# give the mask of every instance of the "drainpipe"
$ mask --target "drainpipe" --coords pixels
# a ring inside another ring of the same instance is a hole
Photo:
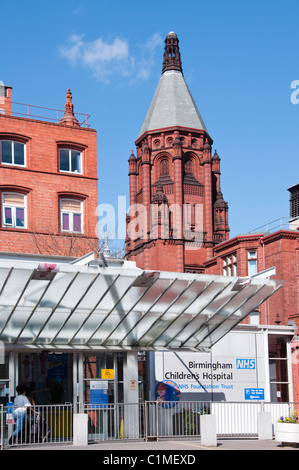
[[[267,363],[265,363],[265,402],[269,402],[271,401],[270,380],[269,359],[269,355],[268,336],[268,329],[263,329],[262,332],[263,332],[264,360],[265,362],[267,357]]]
[[[296,397],[295,399],[295,394],[293,398],[298,404],[299,400],[299,342],[297,341],[293,343],[291,343],[291,362],[294,367],[294,374],[296,386]]]
[[[267,299],[264,304],[265,304],[265,316],[267,326],[270,322],[269,321],[269,300]],[[261,238],[260,243],[261,241],[262,251],[263,264],[263,268],[264,272],[266,270],[265,257],[265,245],[263,240]]]

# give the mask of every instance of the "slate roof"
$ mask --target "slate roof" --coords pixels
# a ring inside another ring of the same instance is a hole
[[[137,139],[142,136],[145,132],[160,129],[172,127],[183,127],[208,131],[206,127],[182,73],[176,70],[168,70],[162,74],[155,93]]]

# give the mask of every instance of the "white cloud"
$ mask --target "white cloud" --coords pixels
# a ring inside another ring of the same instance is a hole
[[[109,78],[113,73],[118,72],[123,75],[125,70],[129,63],[129,50],[127,42],[116,37],[112,42],[105,42],[101,37],[93,41],[85,41],[82,35],[73,35],[69,38],[67,46],[60,47],[60,54],[68,60],[73,65],[83,65],[90,69],[95,77],[102,81],[109,81]]]
[[[139,59],[137,75],[136,76],[137,79],[148,79],[151,73],[151,71],[155,61],[155,56],[156,48],[162,45],[163,43],[160,33],[154,33],[146,42],[144,45],[140,46],[141,56]]]
[[[88,68],[97,79],[104,82],[110,81],[111,77],[133,77],[136,79],[146,80],[149,76],[154,62],[154,56],[156,48],[162,44],[161,36],[156,32],[145,44],[137,47],[137,55],[130,52],[129,46],[127,41],[117,37],[110,41],[106,41],[101,37],[91,41],[85,41],[83,35],[74,34],[70,37],[66,46],[60,47],[60,54],[70,62],[73,66],[82,65]]]
[[[106,43],[100,38],[88,44],[84,53],[84,60],[87,64],[92,66],[97,63],[108,62],[115,60],[122,60],[128,58],[129,52],[127,43],[117,38],[110,44]]]
[[[69,46],[67,47],[65,46],[60,48],[60,51],[61,55],[65,57],[70,62],[74,64],[82,57],[82,51],[84,44],[83,39],[82,41],[83,36],[73,35],[69,38]]]

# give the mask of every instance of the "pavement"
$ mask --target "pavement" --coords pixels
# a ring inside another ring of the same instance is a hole
[[[223,450],[238,451],[243,450],[247,451],[258,450],[284,451],[289,450],[299,450],[299,447],[293,447],[290,445],[282,445],[282,443],[274,440],[259,440],[256,438],[247,439],[243,438],[238,439],[234,438],[217,439],[217,446],[210,447],[202,445],[199,438],[195,439],[165,439],[145,441],[139,440],[134,441],[130,440],[104,441],[103,442],[91,443],[87,446],[78,446],[71,443],[65,444],[61,443],[57,444],[44,444],[4,447],[4,451],[49,450],[97,451],[102,453],[103,459],[108,458],[112,461],[102,463],[128,463],[125,461],[113,462],[112,459],[121,459],[122,455],[125,460],[129,454],[138,458],[140,462],[146,462],[146,459],[154,459],[153,454],[158,458],[164,455],[163,452],[167,450],[167,455],[179,456],[178,459],[183,458],[183,463],[186,463],[187,455],[197,455],[198,451],[205,450],[214,451]],[[155,462],[148,460],[149,464]]]

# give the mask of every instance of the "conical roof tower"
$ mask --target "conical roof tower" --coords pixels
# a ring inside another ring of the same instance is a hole
[[[165,39],[165,44],[162,73],[159,83],[146,116],[139,133],[137,140],[147,132],[164,128],[182,127],[207,131],[206,127],[186,82],[183,75],[179,45],[179,41],[175,32],[170,32]]]
[[[128,259],[134,260],[139,268],[152,270],[188,272],[204,272],[204,262],[213,256],[213,246],[228,238],[227,206],[219,206],[220,176],[220,159],[217,155],[212,158],[212,140],[184,78],[178,37],[173,31],[166,36],[161,76],[153,98],[135,143],[137,151],[135,156],[133,152],[129,159],[130,209],[127,220],[126,254]]]

